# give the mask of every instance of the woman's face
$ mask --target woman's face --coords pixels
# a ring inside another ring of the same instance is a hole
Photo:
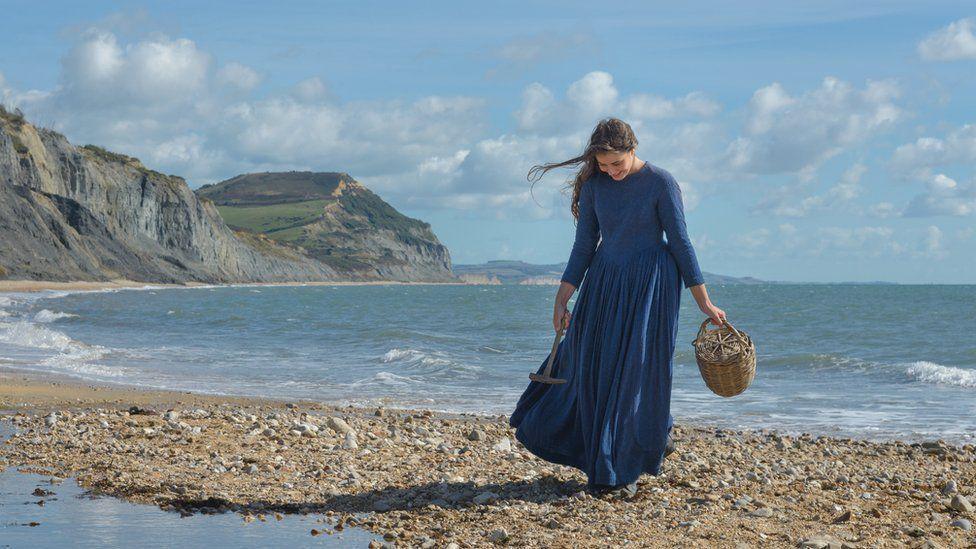
[[[615,180],[619,181],[628,175],[632,168],[635,156],[634,150],[622,153],[614,152],[602,152],[595,155],[600,170],[606,173]]]

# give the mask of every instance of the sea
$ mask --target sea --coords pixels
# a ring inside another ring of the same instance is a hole
[[[217,394],[309,399],[342,405],[381,406],[494,415],[511,413],[532,372],[545,362],[553,341],[552,308],[557,286],[523,285],[388,285],[210,286],[0,294],[0,368],[63,375],[94,382]],[[671,401],[675,423],[738,429],[774,429],[789,435],[805,433],[877,440],[976,442],[976,285],[829,284],[710,285],[710,299],[727,313],[730,323],[753,338],[757,348],[757,376],[745,392],[733,397],[721,397],[707,389],[696,364],[692,342],[704,317],[687,289],[682,291]]]

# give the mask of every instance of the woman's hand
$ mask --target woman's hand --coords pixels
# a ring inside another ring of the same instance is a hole
[[[562,328],[563,329],[567,328],[572,315],[567,309],[568,303],[572,294],[576,291],[576,287],[570,283],[562,280],[554,300],[553,325],[554,330],[558,332]]]
[[[715,326],[721,326],[724,324],[726,316],[725,312],[721,309],[709,302],[705,307],[701,308],[702,312],[709,316]]]
[[[572,314],[567,308],[566,304],[561,303],[557,301],[554,307],[553,320],[553,326],[555,331],[560,331],[560,325],[564,329],[568,327]]]

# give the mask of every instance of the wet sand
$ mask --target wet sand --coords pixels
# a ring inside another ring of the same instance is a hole
[[[78,479],[79,484],[94,491],[186,515],[233,512],[246,521],[281,514],[310,514],[325,519],[321,536],[350,527],[366,529],[389,547],[586,547],[595,546],[678,547],[975,547],[976,446],[954,446],[943,441],[879,442],[809,435],[789,436],[770,431],[741,431],[676,423],[676,451],[666,459],[660,476],[642,475],[638,494],[630,500],[586,494],[583,472],[537,459],[516,442],[505,417],[380,408],[339,407],[307,401],[293,402],[111,387],[0,370],[0,408],[12,411],[3,419],[19,432],[0,448],[0,464],[26,472]]]

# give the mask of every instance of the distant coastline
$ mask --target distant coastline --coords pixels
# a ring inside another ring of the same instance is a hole
[[[215,284],[195,282],[180,284],[135,281],[123,279],[108,281],[56,281],[34,280],[0,280],[0,292],[25,293],[44,291],[97,291],[119,289],[159,288],[233,287],[252,286],[256,287],[277,286],[364,286],[387,285],[441,285],[454,286],[477,285],[558,285],[560,277],[544,276],[527,277],[523,280],[506,281],[491,277],[467,274],[461,276],[463,282],[390,281],[300,281],[278,282],[228,283]],[[771,281],[747,278],[748,282],[736,282],[736,277],[706,274],[706,284],[711,286],[729,284],[760,285],[764,284],[787,285],[793,284],[800,285],[936,285],[965,286],[973,284],[965,283],[952,284],[946,283],[903,283],[883,281],[860,282],[856,281],[828,282],[806,281],[802,282],[784,281]],[[708,280],[709,276],[722,277],[718,280]]]

